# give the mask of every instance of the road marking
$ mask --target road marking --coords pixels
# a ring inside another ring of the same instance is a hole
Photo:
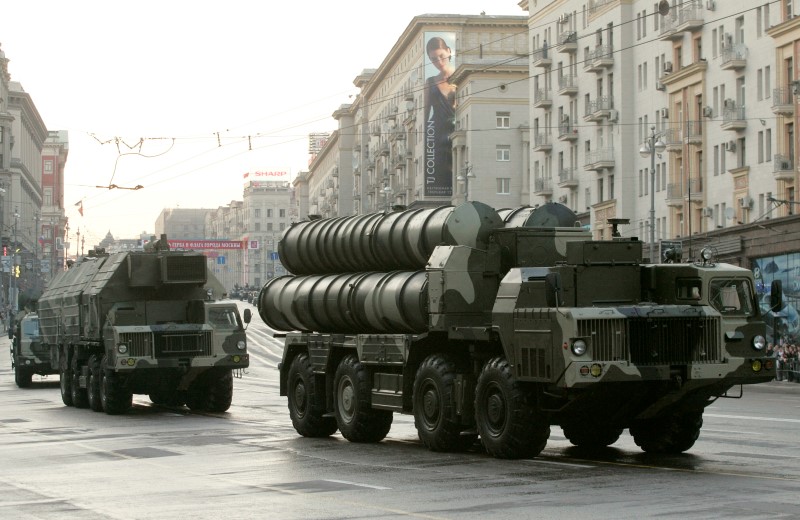
[[[800,424],[800,419],[775,418],[767,417],[742,416],[736,415],[711,414],[705,413],[703,417],[710,417],[732,419],[740,419],[758,421],[778,422],[782,422]]]
[[[322,479],[327,482],[345,484],[360,487],[373,489],[380,490],[387,490],[392,489],[389,487],[377,486],[342,480],[328,479]]]
[[[55,498],[51,499],[46,499],[25,501],[9,502],[0,502],[0,508],[14,507],[55,503],[67,502],[67,498]]]
[[[534,463],[545,464],[561,466],[573,467],[582,468],[594,468],[597,466],[593,465],[581,464],[560,462],[544,460],[532,459],[534,460],[528,460],[525,462]]]

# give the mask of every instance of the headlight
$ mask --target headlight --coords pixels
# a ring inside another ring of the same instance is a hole
[[[753,338],[753,348],[760,351],[763,350],[766,344],[766,341],[764,337],[760,335],[758,335]]]
[[[713,256],[713,250],[712,250],[708,248],[703,248],[701,251],[701,257],[704,261],[708,262],[708,261],[712,260]]]
[[[586,341],[579,339],[573,342],[571,348],[574,355],[581,356],[586,352],[587,348]]]
[[[123,354],[127,353],[128,352],[128,348],[126,344],[119,344],[117,347],[118,353]]]
[[[246,342],[242,340],[241,340],[237,342],[237,348],[240,350],[245,350],[246,348]]]

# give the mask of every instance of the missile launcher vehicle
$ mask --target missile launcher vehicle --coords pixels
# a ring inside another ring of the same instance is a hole
[[[224,412],[231,406],[234,371],[249,366],[244,324],[250,321],[250,311],[245,309],[243,320],[234,303],[208,301],[206,256],[194,251],[171,251],[165,235],[144,251],[131,251],[109,254],[97,249],[67,270],[56,275],[37,303],[41,343],[49,347],[51,364],[59,369],[62,400],[66,405],[114,414],[124,413],[131,407],[133,394],[148,394],[153,403],[179,406],[185,404],[194,410]]]
[[[645,262],[642,243],[635,238],[592,239],[590,232],[574,225],[576,217],[566,206],[550,203],[540,207],[497,211],[477,201],[454,207],[409,210],[298,222],[287,229],[279,242],[280,261],[293,274],[268,280],[258,295],[258,312],[265,323],[285,338],[280,373],[280,394],[288,397],[289,416],[298,434],[309,437],[328,436],[338,431],[352,442],[378,442],[389,433],[394,413],[413,414],[421,443],[435,451],[465,450],[479,439],[489,454],[499,458],[533,458],[545,448],[552,426],[559,426],[572,444],[591,449],[613,445],[627,428],[638,446],[651,453],[679,453],[690,449],[700,434],[704,409],[719,397],[738,397],[735,386],[767,382],[775,376],[774,362],[765,353],[765,325],[760,314],[751,271],[714,261],[709,250],[690,263],[655,264]]]

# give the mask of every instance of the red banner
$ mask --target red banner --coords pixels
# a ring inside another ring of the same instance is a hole
[[[191,240],[187,241],[179,240],[167,240],[171,249],[200,250],[214,249],[219,250],[225,250],[244,249],[244,242],[240,241],[214,240]]]

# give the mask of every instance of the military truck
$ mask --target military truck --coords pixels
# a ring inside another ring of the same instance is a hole
[[[185,405],[194,410],[224,412],[231,406],[234,372],[249,366],[244,324],[250,321],[251,313],[245,309],[243,321],[234,304],[209,303],[206,285],[208,278],[205,256],[198,252],[170,250],[166,235],[144,250],[108,254],[98,249],[56,276],[39,299],[38,310],[42,343],[50,349],[51,363],[59,368],[62,401],[66,405],[114,414],[124,413],[131,407],[133,394],[147,394],[155,404]]]
[[[15,382],[19,388],[28,388],[32,383],[32,376],[36,374],[44,376],[58,373],[57,367],[51,364],[49,349],[41,343],[40,339],[38,315],[34,313],[22,313],[9,323],[9,336],[11,340],[11,353],[12,365],[15,375]]]
[[[497,211],[477,201],[454,207],[409,210],[298,222],[287,229],[279,242],[279,255],[291,275],[268,280],[258,296],[258,312],[269,328],[286,332],[280,372],[280,394],[288,397],[289,416],[298,434],[309,437],[328,436],[338,431],[352,442],[378,442],[389,433],[394,413],[413,414],[421,443],[435,451],[465,450],[479,439],[489,454],[499,458],[533,458],[545,448],[552,426],[560,426],[571,443],[591,450],[612,445],[627,428],[643,451],[674,454],[690,449],[700,434],[704,408],[720,397],[737,397],[734,386],[770,381],[775,375],[774,361],[765,355],[765,326],[760,316],[751,271],[714,261],[708,249],[692,263],[654,264],[644,262],[642,243],[634,238],[594,241],[568,208],[557,204]]]

